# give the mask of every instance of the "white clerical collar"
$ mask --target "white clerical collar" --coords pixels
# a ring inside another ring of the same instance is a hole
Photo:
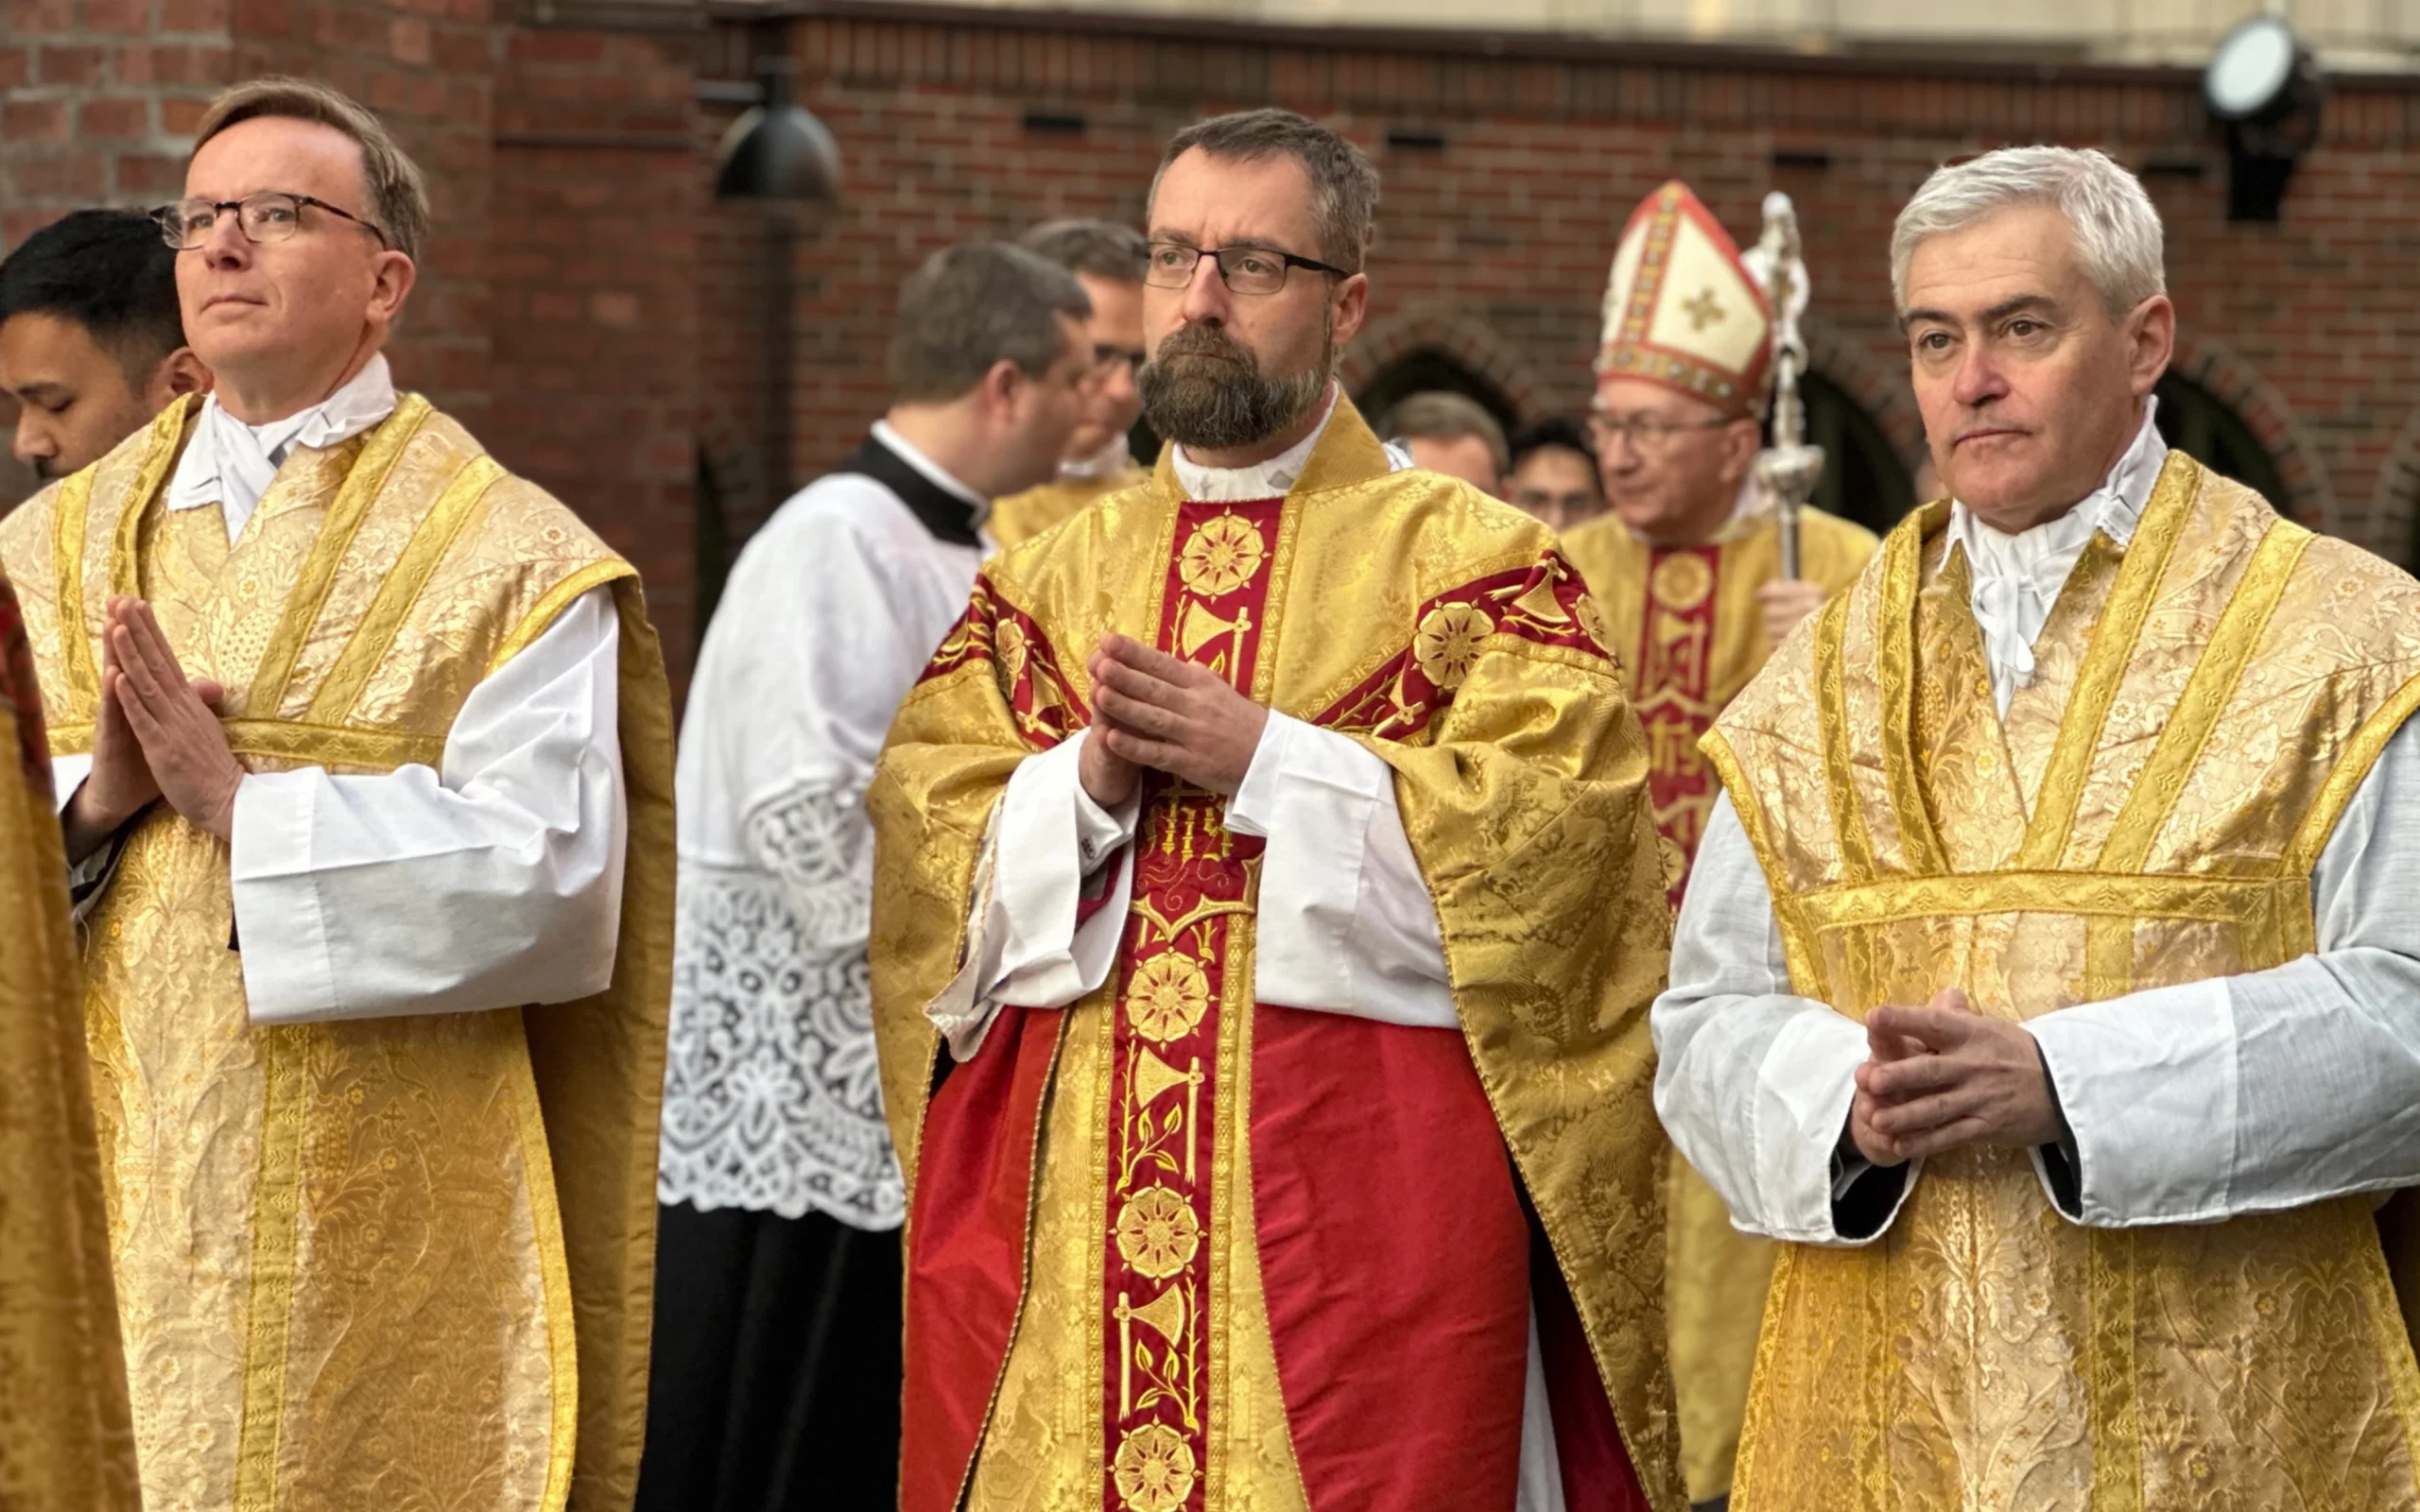
[[[1338,390],[1332,382],[1326,392],[1321,422],[1304,439],[1274,457],[1240,468],[1212,468],[1191,461],[1181,445],[1174,449],[1172,469],[1185,499],[1206,503],[1252,502],[1284,497],[1299,478],[1335,412]]]
[[[238,536],[286,457],[297,448],[320,449],[337,445],[375,426],[393,413],[399,403],[385,355],[375,353],[360,371],[325,400],[293,415],[255,427],[229,415],[215,393],[204,401],[166,492],[165,507],[174,512],[214,504],[220,506],[231,542]]]
[[[872,427],[872,433],[877,440],[934,485],[973,507],[974,512],[971,523],[977,530],[985,524],[991,511],[991,501],[966,486],[902,436],[885,420],[876,420]]]
[[[2064,515],[2012,536],[1982,523],[1963,503],[1953,503],[1944,551],[1963,549],[1972,576],[1971,600],[1982,634],[2000,709],[2005,713],[2015,689],[2030,684],[2035,668],[2031,648],[2070,573],[2097,532],[2105,532],[2120,548],[2130,542],[2169,451],[2154,425],[2156,398],[2148,398],[2137,434],[2100,485]]]
[[[1092,456],[1061,461],[1058,471],[1060,478],[1075,481],[1090,481],[1115,477],[1123,472],[1132,465],[1132,455],[1127,436],[1121,433],[1114,436],[1107,444]]]

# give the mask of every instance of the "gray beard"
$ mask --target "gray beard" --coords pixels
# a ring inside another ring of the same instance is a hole
[[[1182,332],[1163,343],[1162,355],[1145,365],[1138,377],[1145,415],[1155,434],[1196,451],[1222,451],[1253,446],[1283,432],[1308,414],[1324,394],[1336,355],[1332,340],[1324,342],[1321,361],[1303,372],[1272,378],[1261,372],[1256,358],[1221,331],[1195,327],[1208,335]],[[1168,352],[1171,343],[1193,349]]]

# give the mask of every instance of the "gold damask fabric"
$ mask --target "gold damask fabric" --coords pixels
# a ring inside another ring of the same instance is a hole
[[[1151,475],[1148,470],[1131,463],[1125,470],[1099,477],[1063,477],[994,502],[984,528],[1003,550],[1022,544],[1077,514],[1084,507],[1112,493],[1142,485]]]
[[[9,922],[0,943],[0,1507],[136,1512],[138,1486],[109,1258],[108,1228],[83,1040],[79,987],[40,691],[12,589],[0,578],[0,746],[9,768],[0,774],[0,916]]]
[[[2420,697],[2420,585],[2374,557],[2281,520],[2256,495],[2172,452],[2131,543],[2095,538],[2037,642],[2037,677],[1997,715],[1960,552],[1942,558],[1946,506],[1905,522],[1855,588],[1792,638],[1707,738],[1775,897],[1794,988],[1852,1015],[1962,987],[1979,1011],[2019,1020],[2134,990],[2273,967],[2314,948],[2309,873],[2350,794]],[[1860,1249],[1784,1246],[1764,1329],[1733,1503],[1744,1512],[1930,1509],[2405,1509],[2420,1506],[2412,1435],[2420,1421],[2420,1382],[2368,1202],[2357,1198],[2211,1224],[2092,1230],[2058,1216],[2025,1154],[1971,1148],[1927,1161],[1892,1228]]]
[[[188,674],[223,682],[230,744],[254,771],[311,765],[363,774],[438,760],[461,700],[588,589],[612,584],[621,621],[621,730],[630,829],[614,984],[600,997],[559,1006],[262,1028],[249,1022],[224,843],[161,807],[137,829],[87,931],[83,996],[136,1445],[150,1509],[627,1508],[634,1488],[651,1289],[655,1125],[669,982],[670,710],[660,658],[631,572],[565,508],[503,469],[426,401],[406,395],[393,417],[359,438],[290,457],[232,545],[217,509],[165,511],[163,491],[196,406],[189,403],[0,524],[0,559],[24,581],[55,755],[90,748],[101,621],[112,592],[148,599]]]
[[[1406,832],[1437,903],[1467,1043],[1496,1120],[1572,1290],[1629,1453],[1657,1508],[1683,1506],[1664,1361],[1661,1134],[1653,1120],[1647,1007],[1662,984],[1668,926],[1644,793],[1646,752],[1615,669],[1556,598],[1551,536],[1526,517],[1432,473],[1390,474],[1382,447],[1342,400],[1269,535],[1176,534],[1185,504],[1166,456],[1149,487],[1110,497],[1044,542],[994,558],[977,593],[996,599],[996,640],[982,658],[942,653],[899,713],[868,799],[878,837],[871,956],[886,1104],[912,1193],[937,1040],[924,1011],[959,970],[978,856],[992,812],[1019,760],[1087,720],[1085,655],[1112,629],[1151,640],[1172,579],[1203,573],[1268,582],[1250,688],[1269,707],[1346,730],[1393,768]],[[974,1473],[968,1506],[1037,1512],[1102,1512],[1111,1477],[1104,1441],[1102,1208],[1110,1022],[1125,985],[1117,974],[1069,1011],[1045,1107],[1024,1301]],[[1205,1505],[1227,1512],[1289,1512],[1304,1505],[1260,1287],[1252,1203],[1248,1075],[1224,1074],[1211,1170],[1211,1355]],[[1253,915],[1227,915],[1217,1057],[1229,1069],[1250,1065]],[[1490,575],[1522,576],[1552,568],[1520,602],[1436,603]],[[1584,652],[1496,628],[1524,614],[1560,627]],[[1140,1461],[1112,1507],[1163,1504]],[[1225,635],[1235,625],[1187,619],[1180,637]],[[1186,830],[1185,844],[1224,844],[1216,825]]]
[[[1720,786],[1698,744],[1716,717],[1773,652],[1754,595],[1759,586],[1781,576],[1780,531],[1770,516],[1738,523],[1700,546],[1655,547],[1610,513],[1565,533],[1562,544],[1606,614],[1611,646],[1624,661],[1650,747],[1651,789],[1675,909]],[[1771,1243],[1737,1232],[1721,1199],[1675,1152],[1668,1160],[1667,1304],[1684,1470],[1693,1503],[1720,1498],[1730,1484],[1773,1258]],[[1801,571],[1832,596],[1854,581],[1879,544],[1871,533],[1851,522],[1810,508],[1800,513]]]

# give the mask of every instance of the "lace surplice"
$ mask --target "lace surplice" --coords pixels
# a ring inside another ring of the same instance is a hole
[[[869,1230],[897,1227],[904,1215],[904,1191],[882,1117],[865,949],[872,875],[872,833],[856,793],[808,789],[784,793],[748,816],[748,847],[763,868],[683,868],[678,892],[674,998],[658,1186],[659,1200],[708,1209],[737,1207],[800,1217],[811,1209]]]

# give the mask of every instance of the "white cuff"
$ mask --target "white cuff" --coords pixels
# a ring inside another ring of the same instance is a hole
[[[1862,1245],[1887,1231],[1920,1174],[1912,1166],[1891,1214],[1870,1237],[1847,1240],[1836,1229],[1831,1165],[1855,1096],[1854,1072],[1869,1056],[1868,1039],[1861,1024],[1827,1007],[1796,1013],[1774,1034],[1757,1078],[1750,1123],[1753,1172],[1761,1224],[1742,1228],[1785,1241],[1833,1246]]]
[[[2213,977],[2044,1014],[2024,1023],[2039,1044],[2075,1142],[2081,1220],[2088,1228],[2218,1220],[2228,1215],[2240,1094],[2237,1037],[2231,996],[2225,979]]]
[[[317,767],[247,775],[239,782],[233,805],[230,866],[235,942],[239,951],[251,1022],[259,1024],[289,1023],[329,1018],[338,1007],[325,916],[318,891],[312,855],[315,810],[322,774]]]
[[[51,762],[56,809],[62,814],[75,794],[89,777],[93,765],[93,756],[80,753],[55,757]]]
[[[994,813],[979,865],[960,974],[926,1012],[951,1040],[953,1055],[963,1060],[977,1052],[996,1008],[1009,1002],[1034,1007],[1060,1007],[1100,987],[1114,963],[1131,894],[1132,864],[1132,839],[1140,806],[1139,790],[1114,811],[1103,811],[1082,790],[1080,774],[1080,748],[1089,731],[1019,764]],[[1102,879],[1110,891],[1104,905],[1079,928],[1077,918],[1088,879],[1115,851],[1115,875]]]
[[[1226,808],[1230,830],[1267,840],[1255,916],[1255,994],[1264,1003],[1345,1014],[1407,1027],[1460,1030],[1435,906],[1403,828],[1390,765],[1351,738],[1271,713],[1245,779]]]

